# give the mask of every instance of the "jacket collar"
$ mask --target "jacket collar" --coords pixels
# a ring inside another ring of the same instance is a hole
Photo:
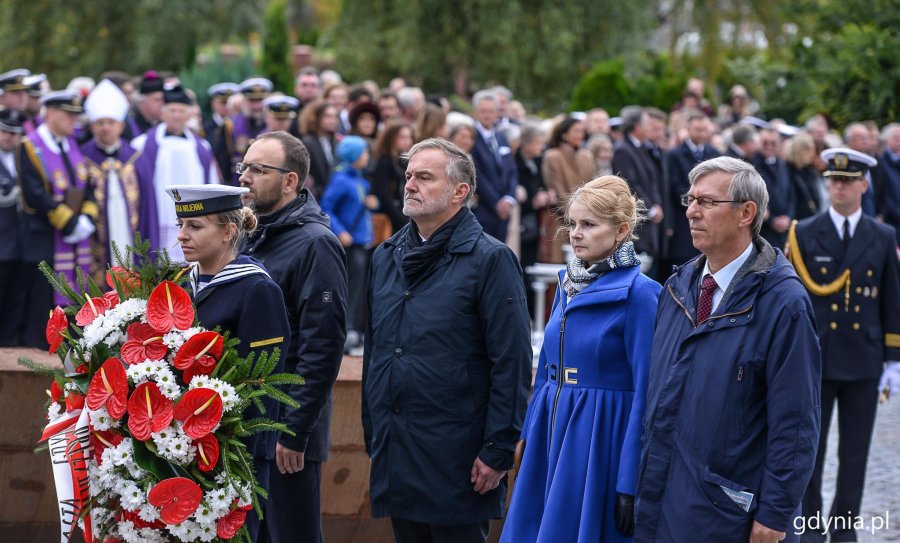
[[[472,251],[478,239],[483,232],[483,228],[478,222],[470,210],[465,213],[462,220],[453,233],[447,245],[447,253],[467,253]],[[383,243],[387,247],[402,247],[405,245],[404,241],[411,226],[407,224],[387,240]]]
[[[742,308],[754,299],[758,290],[768,288],[767,279],[772,272],[778,272],[778,280],[770,284],[778,283],[785,275],[782,271],[791,265],[762,237],[758,236],[753,239],[753,249],[751,255],[736,274],[720,302],[720,307],[730,310],[738,306]],[[701,255],[677,268],[668,285],[681,297],[685,297],[686,306],[693,311],[699,279],[706,263],[706,255]],[[716,313],[721,313],[722,309],[717,309]]]

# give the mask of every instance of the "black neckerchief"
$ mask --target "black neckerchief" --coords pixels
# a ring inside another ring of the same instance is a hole
[[[405,242],[407,250],[402,260],[401,264],[406,280],[407,285],[412,285],[419,279],[427,274],[438,260],[445,252],[447,244],[457,227],[462,221],[468,211],[467,207],[462,207],[459,212],[435,231],[429,239],[423,242],[420,235],[415,221],[411,221]]]

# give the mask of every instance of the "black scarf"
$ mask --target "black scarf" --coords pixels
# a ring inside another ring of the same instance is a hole
[[[415,222],[411,220],[405,242],[407,250],[401,263],[407,285],[411,286],[418,280],[428,274],[441,256],[445,253],[447,244],[453,234],[468,212],[468,208],[462,207],[459,212],[435,231],[429,239],[423,242]]]

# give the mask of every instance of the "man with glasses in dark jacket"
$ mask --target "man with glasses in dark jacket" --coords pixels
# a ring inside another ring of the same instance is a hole
[[[331,391],[339,371],[346,334],[345,318],[347,291],[347,278],[343,248],[329,227],[329,220],[309,191],[300,187],[309,170],[309,155],[303,144],[285,131],[260,134],[237,167],[241,184],[250,189],[244,201],[254,207],[259,216],[259,228],[243,243],[241,253],[259,259],[283,291],[291,327],[290,351],[286,355],[285,371],[293,371],[306,380],[305,386],[291,386],[288,392],[301,406],[292,409],[283,406],[280,418],[296,435],[279,435],[270,482],[269,498],[263,507],[269,543],[301,541],[313,543],[322,542],[320,493],[321,463],[327,460],[331,411]]]
[[[750,164],[725,156],[698,163],[689,174],[690,189],[683,199],[694,247],[702,254],[676,269],[661,293],[653,342],[636,509],[634,542],[726,542],[775,543],[784,540],[798,509],[815,460],[819,431],[820,353],[811,303],[790,262],[759,235],[768,201],[765,182]]]

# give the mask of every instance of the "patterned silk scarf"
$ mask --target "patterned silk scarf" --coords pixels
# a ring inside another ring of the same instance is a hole
[[[577,258],[573,258],[567,266],[563,287],[569,298],[573,297],[603,274],[612,269],[641,265],[635,252],[633,242],[629,241],[623,244],[607,258],[585,269],[585,262]]]

